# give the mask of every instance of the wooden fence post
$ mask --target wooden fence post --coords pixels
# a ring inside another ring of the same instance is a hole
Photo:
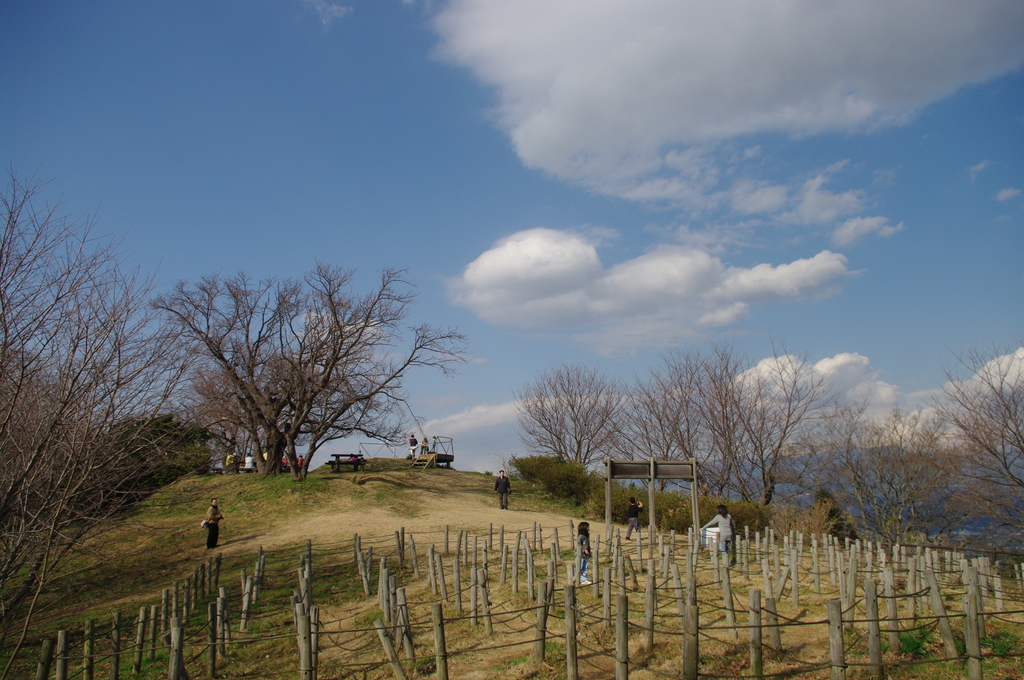
[[[52,665],[54,649],[54,640],[47,639],[43,641],[41,649],[40,656],[37,666],[35,680],[49,680],[50,670]]]
[[[410,619],[407,598],[405,587],[397,589],[396,595],[398,614],[399,633],[402,640],[406,657],[410,662],[415,662],[415,652],[410,623]]]
[[[886,603],[886,612],[889,649],[891,653],[897,653],[900,648],[898,614],[898,605],[895,595],[894,576],[892,568],[887,567],[883,569],[883,590]]]
[[[534,645],[534,662],[539,665],[544,662],[546,641],[546,626],[548,611],[548,582],[546,581],[539,584],[541,593],[538,604],[537,609],[536,631]]]
[[[57,636],[56,648],[55,652],[56,660],[56,680],[68,680],[68,636],[66,630],[59,630]]]
[[[645,652],[649,654],[653,650],[654,638],[654,625],[656,602],[655,588],[656,578],[653,568],[655,560],[648,560],[648,571],[646,575],[644,607],[644,627],[643,648]]]
[[[968,675],[969,680],[982,680],[982,658],[981,654],[978,595],[976,589],[971,588],[965,601],[964,624],[965,640]]]
[[[943,640],[946,657],[951,660],[959,658],[959,652],[956,646],[950,624],[935,573],[932,569],[926,569],[924,573],[925,581],[929,591],[933,611],[936,616],[941,636]]]
[[[442,598],[446,601],[448,600],[448,590],[443,568],[443,564],[441,556],[435,553],[436,570],[436,574],[435,578],[438,583]]]
[[[507,577],[508,559],[508,546],[502,544],[500,550],[500,573],[499,586],[503,587],[505,585]],[[503,535],[503,525],[502,527],[502,537]]]
[[[697,680],[699,663],[699,610],[696,598],[692,598],[689,604],[684,605],[684,618],[683,622],[684,628],[683,651],[683,680]]]
[[[148,634],[149,646],[147,652],[147,659],[151,662],[155,660],[155,656],[157,644],[157,621],[159,612],[158,605],[150,605],[148,625]],[[86,680],[92,680],[91,671]]]
[[[438,587],[435,570],[435,552],[434,545],[430,544],[428,548],[427,557],[427,570],[428,586],[434,595],[438,595]]]
[[[313,676],[312,668],[310,626],[310,622],[309,613],[304,609],[304,605],[297,603],[293,605],[296,624],[296,629],[299,663],[299,674],[300,680],[312,680]]]
[[[432,604],[432,613],[435,653],[435,663],[437,671],[437,678],[440,680],[448,680],[448,672],[446,642],[444,628],[443,609],[441,603],[436,602]]]
[[[615,640],[616,640],[615,675],[615,680],[628,680],[629,674],[628,627],[628,596],[624,594],[617,595],[616,605]]]
[[[171,616],[170,605],[170,589],[163,589],[162,592],[160,610],[160,629],[162,637],[168,633],[169,629],[169,620]]]
[[[727,553],[720,566],[720,581],[727,624],[731,627],[734,638],[738,638],[738,633],[735,608],[731,582],[729,559]]]
[[[874,677],[880,680],[884,677],[885,672],[882,663],[877,588],[877,583],[871,578],[865,580],[864,586],[865,594],[865,606],[868,631],[868,637],[869,659]]]
[[[139,610],[137,625],[136,646],[133,663],[133,673],[138,674],[141,670],[144,652],[148,607],[142,606]]]
[[[216,678],[217,631],[216,623],[217,621],[217,606],[216,602],[209,602],[207,608],[207,673],[210,678]]]
[[[456,614],[463,614],[463,607],[461,569],[461,559],[459,555],[452,558],[453,570],[453,585],[455,600],[455,606]],[[475,628],[475,611],[473,623]]]
[[[842,602],[837,599],[831,599],[827,603],[829,626],[829,644],[830,652],[831,680],[846,680],[846,669],[843,633]]]
[[[375,619],[374,624],[386,656],[397,680],[407,680],[407,677],[400,663],[394,648],[386,631],[384,623],[382,619]]]
[[[612,567],[603,567],[602,572],[602,628],[606,630],[611,627],[612,619],[611,609],[612,595]]]
[[[577,648],[576,599],[575,586],[571,583],[567,583],[564,588],[565,625],[566,647],[566,680],[578,680],[578,667]]]
[[[94,623],[92,618],[85,620],[83,635],[84,639],[83,644],[83,655],[82,674],[83,680],[94,680]]]
[[[759,679],[763,679],[763,654],[761,620],[761,591],[752,588],[749,592],[749,627],[750,665],[752,676]]]
[[[765,598],[764,613],[765,622],[768,628],[769,638],[769,648],[778,655],[782,650],[781,633],[778,618],[775,598]]]
[[[314,680],[318,677],[319,655],[320,612],[319,605],[312,605],[310,612],[310,650],[311,676]]]
[[[111,636],[111,644],[112,650],[110,658],[110,680],[119,680],[120,662],[120,638],[121,616],[121,612],[115,612],[112,623]]]
[[[170,641],[169,660],[169,669],[168,676],[169,680],[179,680],[182,674],[182,630],[180,626],[180,619],[177,617],[171,617],[169,624]]]

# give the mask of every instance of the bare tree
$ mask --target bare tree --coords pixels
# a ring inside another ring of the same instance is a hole
[[[940,419],[926,416],[918,412],[907,414],[895,410],[884,422],[865,422],[862,417],[863,409],[846,409],[835,414],[829,427],[822,429],[819,452],[831,472],[829,487],[837,501],[847,511],[860,531],[870,536],[895,542],[905,542],[912,538],[930,538],[952,532],[971,519],[961,502],[963,495],[956,475],[952,474],[951,461],[954,455]]]
[[[93,241],[89,225],[60,216],[60,205],[38,206],[42,184],[12,174],[1,199],[5,221],[0,239],[0,448],[4,459],[0,469],[0,642],[20,620],[23,632],[14,647],[19,648],[35,612],[43,605],[42,593],[62,576],[68,558],[127,504],[137,499],[150,462],[137,456],[146,436],[141,425],[159,414],[174,389],[181,362],[172,338],[159,332],[146,306],[150,283],[124,267],[116,242]]]
[[[423,325],[409,329],[408,345],[399,351],[405,330],[403,325],[414,297],[400,271],[381,271],[378,285],[363,296],[352,291],[354,272],[320,263],[301,280],[254,280],[241,273],[233,278],[207,277],[194,284],[182,282],[153,302],[180,331],[192,350],[202,356],[193,381],[206,402],[220,402],[221,406],[206,412],[215,413],[225,432],[246,431],[260,474],[276,474],[284,456],[296,480],[304,478],[313,455],[324,443],[355,433],[390,441],[402,434],[398,407],[404,402],[403,377],[410,368],[428,366],[447,372],[463,358],[463,336],[454,330]],[[300,449],[304,449],[304,461],[299,465]]]
[[[574,365],[562,365],[541,373],[536,379],[515,392],[520,438],[530,451],[545,455],[552,455],[564,460],[588,466],[613,450],[618,433],[618,421],[624,400],[624,389],[620,382],[605,376],[596,370]]]
[[[746,360],[737,356],[730,345],[717,344],[712,347],[711,355],[699,359],[700,373],[697,382],[700,426],[705,433],[706,451],[702,458],[703,491],[724,498],[735,488],[736,468],[742,462],[747,445],[743,409],[745,405],[740,377],[747,368]]]
[[[704,430],[701,426],[698,382],[701,375],[701,357],[693,352],[674,352],[663,357],[663,365],[658,369],[652,370],[646,380],[637,380],[627,395],[619,422],[619,436],[616,441],[616,448],[625,458],[652,457],[661,460],[685,460],[698,457],[700,463],[706,462],[703,443],[706,438]]]
[[[938,410],[949,422],[962,445],[964,455],[958,462],[958,468],[972,484],[972,498],[988,517],[1005,527],[1024,530],[1024,345],[1021,341],[1016,348],[992,347],[986,350],[975,348],[959,358],[958,366],[947,372],[948,381],[944,389],[945,399],[936,404]]]
[[[799,476],[790,474],[801,460],[797,443],[806,432],[813,428],[831,403],[832,397],[823,377],[814,370],[805,357],[792,355],[776,349],[772,357],[763,360],[738,376],[734,386],[740,393],[738,415],[742,423],[743,445],[731,469],[730,487],[745,500],[752,500],[768,506],[775,500],[782,483],[799,483]],[[796,493],[803,489],[793,488]]]

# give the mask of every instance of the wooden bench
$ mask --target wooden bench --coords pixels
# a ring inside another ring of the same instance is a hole
[[[333,473],[340,473],[343,465],[348,465],[353,467],[354,471],[365,469],[366,462],[365,459],[351,460],[349,454],[332,454],[332,459],[330,463]]]

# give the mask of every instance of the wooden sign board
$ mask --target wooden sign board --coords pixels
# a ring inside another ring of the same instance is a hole
[[[651,461],[620,461],[610,460],[608,468],[608,476],[612,479],[651,479],[652,465]],[[694,466],[691,462],[653,461],[654,479],[679,479],[692,481],[694,477]]]

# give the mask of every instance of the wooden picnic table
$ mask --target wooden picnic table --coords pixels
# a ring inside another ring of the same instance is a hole
[[[355,471],[358,471],[365,468],[366,462],[361,456],[356,460],[351,460],[351,454],[332,454],[332,459],[330,463],[333,473],[340,473],[342,465],[349,465],[353,467]]]

